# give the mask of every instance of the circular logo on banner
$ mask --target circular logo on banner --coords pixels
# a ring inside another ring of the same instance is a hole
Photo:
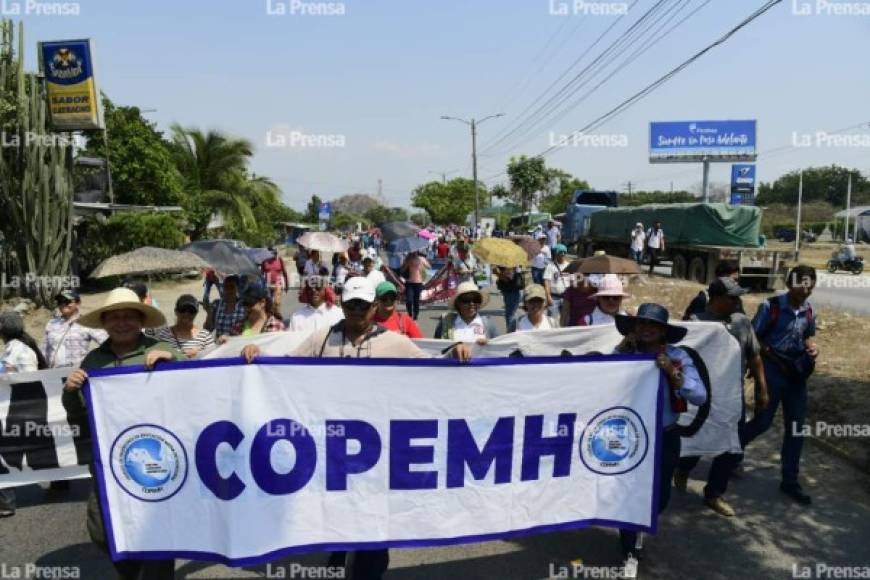
[[[128,428],[117,437],[112,446],[111,453],[111,469],[116,482],[130,495],[140,500],[154,502],[166,500],[175,495],[185,482],[188,470],[188,463],[186,451],[177,437],[167,429],[154,425],[143,424]]]
[[[594,417],[585,428],[580,438],[579,449],[581,460],[593,472],[604,475],[616,475],[628,472],[637,467],[645,458],[648,448],[648,436],[646,428],[638,414],[633,410],[626,407],[615,407],[601,412]]]

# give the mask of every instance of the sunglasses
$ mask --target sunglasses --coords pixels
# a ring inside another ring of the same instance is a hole
[[[353,300],[342,302],[342,308],[352,311],[361,312],[366,311],[371,308],[371,303],[358,299],[353,299]]]
[[[482,298],[477,296],[473,297],[465,297],[457,299],[457,304],[475,304],[479,305],[482,304]]]

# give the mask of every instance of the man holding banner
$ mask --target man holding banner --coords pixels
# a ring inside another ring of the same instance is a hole
[[[672,345],[683,340],[688,329],[668,324],[669,311],[658,304],[641,304],[636,316],[616,314],[616,327],[625,338],[616,349],[616,353],[643,353],[656,354],[656,365],[663,371],[667,381],[665,400],[660,402],[663,429],[661,451],[661,462],[658,474],[659,498],[659,514],[667,507],[669,501],[673,474],[680,458],[681,442],[677,422],[681,413],[687,410],[687,401],[699,406],[706,402],[706,390],[689,353]],[[642,537],[638,532],[622,529],[619,534],[624,557],[627,577],[632,569],[636,571],[642,545]]]
[[[377,358],[429,358],[428,354],[421,350],[406,335],[387,330],[374,323],[378,309],[375,287],[367,277],[354,277],[346,282],[342,295],[342,307],[345,319],[328,329],[316,332],[303,342],[290,356],[326,358],[334,357]],[[387,549],[354,551],[350,564],[354,580],[379,580],[389,567],[389,553]],[[461,343],[454,346],[450,352],[456,358],[466,361],[470,358],[470,348]],[[329,567],[346,566],[347,552],[332,552],[329,561]],[[257,345],[247,345],[241,354],[251,363],[261,353]]]
[[[152,369],[157,362],[168,360],[184,360],[184,356],[167,343],[160,342],[143,334],[143,328],[155,328],[165,326],[166,322],[162,313],[152,306],[141,303],[135,292],[126,288],[117,288],[110,293],[102,307],[80,318],[79,323],[86,328],[104,329],[108,334],[108,339],[86,356],[81,366],[69,375],[64,388],[63,403],[71,417],[79,417],[79,425],[87,425],[87,412],[81,389],[88,377],[87,370],[112,367],[144,365],[146,369]],[[120,576],[125,579],[170,579],[174,577],[175,560],[126,560],[113,563]],[[107,539],[104,520],[96,495],[92,493],[88,500],[87,513],[87,526],[90,537],[102,550],[107,551]]]

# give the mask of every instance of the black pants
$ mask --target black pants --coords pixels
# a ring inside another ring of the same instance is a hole
[[[649,273],[652,274],[657,261],[657,257],[661,251],[656,248],[648,247],[647,250],[650,260],[650,264]]]
[[[669,503],[673,474],[679,460],[681,440],[676,431],[665,431],[662,435],[662,451],[658,485],[659,485],[659,514],[663,512]],[[620,529],[620,543],[624,554],[635,551],[635,546],[639,532]]]
[[[354,580],[381,580],[389,565],[389,552],[386,548],[382,550],[377,550],[357,551],[353,553],[353,563],[350,577]],[[344,567],[347,555],[347,552],[332,552],[329,557],[328,566],[332,568]]]
[[[409,315],[415,320],[418,318],[420,307],[420,298],[422,293],[423,285],[422,283],[417,283],[405,282],[406,302],[406,308]]]

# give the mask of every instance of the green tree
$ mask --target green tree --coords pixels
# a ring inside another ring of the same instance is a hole
[[[155,125],[142,117],[138,107],[116,106],[107,96],[102,95],[104,112],[109,141],[109,159],[116,203],[139,205],[178,205],[183,196],[183,185],[181,176],[174,163],[170,144],[164,140],[162,133],[155,129]],[[106,159],[105,141],[102,131],[86,131],[85,135],[87,140],[85,155]]]
[[[870,191],[870,182],[856,170],[835,165],[803,169],[803,202],[824,201],[836,207],[844,207],[846,202],[847,188],[850,173],[852,176],[852,188],[853,196],[862,197],[861,192]],[[800,171],[791,171],[771,183],[761,183],[758,189],[757,204],[762,205],[781,203],[791,205],[797,204],[800,175]]]
[[[545,190],[549,183],[551,174],[546,167],[543,157],[528,157],[523,155],[519,157],[513,157],[508,164],[507,171],[510,182],[511,201],[519,205],[523,213],[529,211],[533,203],[536,194]]]
[[[417,187],[412,194],[412,206],[423,209],[430,216],[433,223],[441,225],[452,224],[464,224],[468,215],[474,211],[475,205],[475,190],[473,181],[465,178],[455,178],[445,184],[439,181],[432,181]],[[486,202],[487,196],[484,188],[479,184],[481,208]]]
[[[408,212],[402,208],[398,207],[389,208],[381,205],[370,209],[363,214],[366,219],[373,224],[377,225],[388,222],[398,221],[403,222],[408,220]]]
[[[409,220],[413,223],[418,226],[423,227],[427,226],[431,221],[427,213],[424,211],[414,213],[409,216]]]
[[[568,173],[558,169],[548,169],[548,179],[551,182],[558,180],[558,188],[554,194],[545,194],[542,198],[540,207],[542,212],[546,212],[554,215],[565,212],[576,190],[586,190],[590,189],[588,182],[574,177]]]
[[[312,195],[312,196],[306,207],[306,210],[304,215],[306,222],[314,224],[319,223],[319,209],[322,202],[321,198],[316,195]]]
[[[174,146],[173,150],[176,164],[183,177],[186,194],[182,202],[192,229],[191,238],[197,239],[203,236],[212,214],[218,212],[237,229],[255,228],[255,220],[250,203],[252,196],[265,195],[265,190],[274,186],[250,180],[247,175],[247,164],[253,153],[253,146],[249,141],[230,137],[214,130],[205,133],[195,128],[184,128],[177,124],[172,126]]]

